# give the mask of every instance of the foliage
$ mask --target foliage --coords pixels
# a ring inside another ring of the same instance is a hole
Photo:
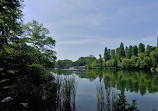
[[[73,61],[69,60],[58,60],[55,64],[56,69],[57,68],[61,68],[66,69],[73,66]]]
[[[110,49],[107,49],[105,46],[104,57],[105,62],[106,61],[110,59]]]
[[[118,54],[118,59],[125,57],[125,52],[123,43],[121,42]]]
[[[130,59],[131,59],[132,53],[132,46],[130,45],[127,52],[127,58]]]
[[[98,65],[100,68],[103,64],[103,60],[101,54],[100,53],[98,61]]]
[[[131,44],[128,48],[127,45],[124,51],[124,48],[123,43],[121,43],[119,48],[116,48],[116,52],[115,54],[115,49],[112,49],[110,54],[110,48],[109,50],[106,46],[105,48],[103,58],[102,57],[100,54],[98,59],[97,59],[93,56],[84,57],[80,57],[77,61],[73,62],[73,65],[71,66],[86,66],[88,69],[95,68],[114,67],[125,69],[151,69],[151,67],[155,67],[155,69],[158,65],[158,48],[156,47],[150,46],[148,45],[145,51],[145,45],[142,43],[140,43],[138,48],[137,49],[137,45],[131,46]],[[62,68],[61,66],[60,68]]]
[[[140,43],[138,49],[139,54],[140,53],[145,51],[145,45],[142,43]]]
[[[48,105],[53,104],[54,109],[56,105],[55,99],[57,90],[56,89],[56,84],[53,77],[48,70],[48,68],[53,68],[55,61],[56,57],[55,53],[52,49],[55,45],[55,40],[45,35],[49,32],[46,28],[42,28],[42,25],[35,21],[29,24],[27,28],[22,26],[22,4],[23,0],[0,0],[0,11],[1,9],[0,16],[0,53],[0,81],[3,81],[0,88],[0,92],[1,96],[0,101],[0,105],[1,109],[4,108],[4,110],[40,110],[41,106],[47,107]],[[22,107],[21,103],[26,103],[30,107],[26,108]],[[40,107],[34,107],[36,102]],[[8,97],[11,98],[6,101],[4,100]],[[34,109],[28,109],[32,107]],[[50,110],[48,109],[42,109],[45,110]],[[50,97],[51,99],[47,99]],[[51,89],[49,87],[50,85]]]
[[[6,0],[1,0],[0,3],[0,22],[1,20],[0,25],[0,49],[4,47],[1,46],[9,44],[11,42],[17,42],[15,43],[19,42],[18,40],[20,35],[22,34],[22,10],[21,12],[22,4],[23,0],[14,0],[10,1]]]
[[[121,63],[120,61],[118,64],[119,67],[126,69],[126,68],[130,68],[131,66],[131,60],[127,58],[123,58]]]
[[[75,61],[74,65],[77,66],[85,66],[86,64],[86,57],[81,57],[76,61]]]
[[[111,52],[111,59],[114,59],[115,57],[115,49],[112,49]]]
[[[43,27],[43,24],[39,24],[37,21],[33,20],[34,21],[30,22],[25,25],[23,25],[23,33],[24,31],[22,41],[26,43],[26,44],[29,43],[29,45],[30,45],[37,49],[38,50],[39,50],[48,58],[49,58],[50,61],[55,62],[56,57],[55,56],[56,52],[52,50],[54,48],[55,44],[55,40],[53,39],[51,38],[53,37],[46,36],[49,34],[49,30]]]
[[[158,50],[157,49],[153,51],[151,51],[150,56],[152,61],[152,65],[155,66],[157,66],[158,64]]]
[[[127,102],[124,94],[119,94],[119,98],[117,98],[117,100],[113,103],[113,107],[112,111],[119,111],[117,110],[122,111],[139,111],[136,106],[136,101],[134,100],[132,101],[132,105],[128,104]]]
[[[137,56],[138,52],[138,50],[137,45],[134,45],[132,49],[132,55]]]
[[[125,50],[125,55],[127,58],[128,51],[128,47],[126,45]]]
[[[43,24],[39,24],[37,21],[33,20],[33,21],[28,23],[25,25],[23,25],[23,31],[24,29],[23,37],[24,35],[23,40],[27,41],[26,42],[26,43],[30,43],[33,47],[38,48],[42,51],[48,50],[45,48],[48,47],[53,48],[55,45],[55,40],[52,39],[52,37],[46,36],[49,34],[49,30],[43,27]]]

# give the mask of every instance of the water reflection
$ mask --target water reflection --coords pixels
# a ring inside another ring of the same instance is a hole
[[[105,96],[104,98],[105,94],[105,93],[103,81],[100,81],[97,85],[97,111],[101,111],[105,110],[105,100],[104,102]]]
[[[0,88],[0,107],[2,111],[16,111],[31,110],[29,111],[37,110],[41,111],[42,110],[55,110],[57,107],[56,99],[57,91],[56,83],[53,82],[53,77],[49,75],[50,76],[45,76],[34,79],[34,82],[32,76],[28,76],[24,75],[22,76],[15,77],[9,78],[7,78],[7,80],[2,82]],[[39,85],[38,82],[41,82]],[[4,78],[3,80],[5,80]]]
[[[24,75],[18,76],[5,79],[3,77],[0,83],[0,107],[1,111],[49,111],[56,111],[60,110],[61,111],[65,111],[69,110],[70,111],[74,111],[76,110],[75,101],[76,92],[77,84],[75,77],[76,76],[72,76],[60,78],[54,78],[55,77],[49,74],[50,75],[40,75],[35,77],[37,78],[31,78],[34,76]]]
[[[92,81],[97,80],[95,79],[99,78],[100,82],[103,78],[104,75],[104,81],[105,89],[107,89],[111,87],[116,88],[122,92],[122,94],[125,90],[137,93],[140,92],[142,96],[143,95],[147,93],[146,91],[148,91],[150,93],[158,92],[158,74],[156,73],[147,72],[143,71],[134,71],[118,70],[120,71],[112,70],[90,70],[86,72],[87,71],[79,71],[63,70],[54,71],[56,72],[54,73],[66,75],[70,75],[75,73],[77,75],[81,78],[86,78]],[[58,73],[59,72],[61,73]]]
[[[76,99],[75,101],[76,96],[77,82],[74,75],[70,76],[59,77],[59,76],[56,78],[58,82],[59,87],[57,88],[59,88],[58,95],[59,100],[58,98],[59,107],[58,110],[63,111],[67,111],[67,110],[71,111],[75,111],[76,109],[76,102],[75,104]]]
[[[105,89],[104,86],[105,86],[103,81],[100,81],[97,85],[97,111],[139,111],[136,105],[136,100],[134,100],[133,99],[132,104],[129,104],[126,100],[124,93],[118,94],[119,93],[115,93],[110,89],[112,88]]]
[[[80,110],[76,105],[76,101],[77,85],[78,83],[76,77],[81,79],[86,81],[90,81],[90,83],[84,86],[89,87],[88,90],[93,88],[91,84],[97,81],[96,86],[92,91],[96,91],[95,95],[96,99],[95,98],[96,105],[94,110],[103,111],[108,109],[110,110],[116,108],[117,109],[120,102],[127,104],[124,93],[127,91],[138,93],[143,95],[149,92],[150,93],[158,92],[158,74],[154,73],[147,72],[141,71],[130,71],[118,70],[120,71],[112,70],[97,70],[81,71],[59,70],[53,70],[53,74],[57,74],[59,76],[53,76],[49,74],[47,76],[41,75],[24,75],[4,77],[1,74],[0,87],[0,107],[2,111],[14,110],[15,111],[24,110],[37,111],[35,110],[42,111],[48,110],[51,111],[71,111]],[[114,88],[119,90],[121,95],[118,96],[113,90]],[[83,92],[88,95],[88,92]],[[82,78],[87,78],[83,79]],[[90,99],[86,96],[89,99]]]

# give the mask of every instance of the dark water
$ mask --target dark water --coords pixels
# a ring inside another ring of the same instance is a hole
[[[143,71],[130,71],[118,70],[120,71],[112,70],[88,70],[90,71],[78,70],[74,71],[70,70],[57,70],[52,73],[54,74],[63,77],[70,77],[74,75],[76,81],[78,85],[77,84],[76,95],[76,110],[79,111],[94,111],[98,110],[99,98],[98,94],[103,94],[104,98],[105,108],[109,99],[110,103],[111,103],[113,95],[117,95],[121,93],[124,93],[128,103],[132,103],[132,100],[136,100],[137,106],[140,111],[158,111],[158,74],[156,73],[147,72]]]
[[[141,111],[158,111],[158,73],[154,73],[142,71],[130,71],[118,70],[120,71],[112,70],[52,70],[51,73],[45,74],[41,75],[32,73],[27,75],[22,74],[17,76],[13,75],[5,76],[0,74],[0,111],[104,111],[107,109],[113,109],[112,105],[117,98],[119,94],[124,94],[127,103],[132,104],[132,100],[136,100],[136,104],[137,108]]]

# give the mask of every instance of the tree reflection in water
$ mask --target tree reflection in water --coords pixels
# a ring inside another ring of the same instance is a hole
[[[44,111],[48,110],[50,111],[54,111],[58,110],[65,111],[68,109],[70,111],[74,111],[76,110],[75,103],[76,90],[77,86],[76,80],[74,76],[72,76],[61,78],[55,81],[54,77],[52,75],[48,74],[48,75],[38,75],[37,74],[35,78],[31,78],[34,76],[24,75],[8,78],[7,79],[3,78],[2,79],[0,83],[0,107],[1,111]]]
[[[104,102],[105,96],[104,98],[105,93],[103,81],[100,81],[97,85],[97,109],[98,111],[102,111],[105,110],[105,100]]]
[[[106,85],[105,86],[103,80],[100,80],[98,84],[97,85],[97,111],[139,111],[136,106],[136,102],[134,99],[131,105],[127,103],[124,93],[122,93],[118,95],[119,94],[114,94],[113,90],[112,92],[111,89],[112,88],[107,88]],[[106,97],[104,96],[105,94],[106,96]]]
[[[58,90],[59,88],[58,93],[58,100],[59,102],[58,101],[59,105],[58,110],[65,111],[74,111],[76,110],[76,106],[75,101],[76,96],[77,82],[74,75],[70,76],[57,77],[57,80],[59,85]]]

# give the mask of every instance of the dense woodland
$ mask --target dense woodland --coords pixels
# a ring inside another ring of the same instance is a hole
[[[85,66],[88,68],[100,68],[111,67],[115,67],[125,69],[150,69],[154,70],[155,68],[158,72],[157,66],[158,64],[158,47],[147,45],[147,47],[142,43],[140,43],[138,47],[137,45],[127,47],[126,45],[125,49],[123,43],[121,43],[119,48],[113,49],[108,49],[106,46],[105,48],[103,57],[100,53],[99,58],[100,59],[98,59],[92,55],[85,57],[81,57],[76,61],[74,62],[70,60],[58,60],[56,63],[56,67],[59,68],[68,68],[72,66]]]
[[[23,24],[23,16],[22,12],[23,4],[23,0],[1,0],[0,3],[0,109],[4,111],[12,110],[16,111],[21,110],[45,110],[50,108],[52,109],[56,109],[57,100],[53,97],[57,97],[57,85],[54,81],[54,77],[50,73],[47,68],[53,68],[55,61],[56,57],[56,53],[52,50],[55,45],[55,40],[48,36],[49,32],[43,25],[34,20],[26,24]],[[21,103],[26,103],[28,107],[24,107],[26,106]],[[44,99],[43,97],[48,97]],[[35,105],[38,104],[38,107]],[[51,103],[51,108],[50,106]]]

